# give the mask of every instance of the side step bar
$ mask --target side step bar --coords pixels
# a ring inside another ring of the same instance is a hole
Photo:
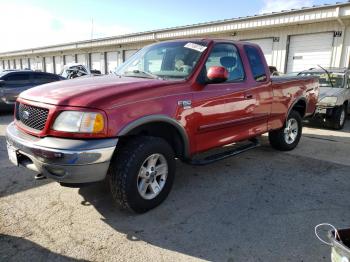
[[[232,149],[205,157],[204,159],[193,159],[188,161],[187,163],[193,165],[198,165],[198,166],[210,164],[230,157],[235,156],[242,153],[260,146],[260,144],[257,138],[255,138],[248,141],[252,142],[251,143]]]

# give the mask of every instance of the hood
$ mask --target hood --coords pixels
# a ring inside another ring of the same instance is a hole
[[[325,97],[337,97],[343,93],[345,89],[341,88],[324,87],[320,87],[319,101]]]
[[[151,89],[172,84],[175,81],[167,81],[163,80],[142,78],[122,77],[111,75],[101,76],[83,78],[79,78],[51,83],[35,87],[21,93],[19,97],[28,100],[55,105],[66,106],[71,106],[90,107],[104,109],[116,104],[116,99],[120,99],[127,94],[133,93],[136,91]],[[124,99],[123,102],[127,102]]]

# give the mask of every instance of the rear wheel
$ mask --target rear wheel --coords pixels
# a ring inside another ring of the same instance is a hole
[[[339,130],[343,128],[345,124],[347,115],[347,109],[345,105],[343,105],[336,109],[333,115],[331,122],[332,127],[337,130]]]
[[[297,146],[300,140],[302,132],[302,119],[300,115],[297,111],[291,111],[284,126],[280,129],[272,131],[269,132],[269,140],[272,147],[279,150],[283,151],[287,151],[292,150]]]
[[[112,195],[115,201],[123,208],[132,210],[138,213],[142,213],[154,208],[164,201],[171,189],[173,183],[175,171],[175,158],[173,150],[165,140],[155,137],[135,137],[123,146],[116,154],[111,165],[109,172],[109,182]]]

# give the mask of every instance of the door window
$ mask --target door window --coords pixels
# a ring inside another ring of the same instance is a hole
[[[227,82],[239,81],[243,80],[245,76],[243,66],[237,49],[234,45],[230,44],[216,44],[212,50],[205,65],[207,72],[211,66],[222,66],[226,68],[229,73],[229,77]]]
[[[53,82],[58,80],[58,77],[54,75],[41,73],[36,73],[33,75],[33,79],[34,83],[38,85],[48,83]]]
[[[6,81],[6,86],[18,86],[25,85],[29,84],[29,74],[23,73],[17,73],[13,74],[10,74],[5,77],[4,76],[4,80]]]

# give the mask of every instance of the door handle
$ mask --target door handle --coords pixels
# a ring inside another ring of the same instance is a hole
[[[245,99],[252,99],[253,97],[253,95],[251,94],[245,94]]]

